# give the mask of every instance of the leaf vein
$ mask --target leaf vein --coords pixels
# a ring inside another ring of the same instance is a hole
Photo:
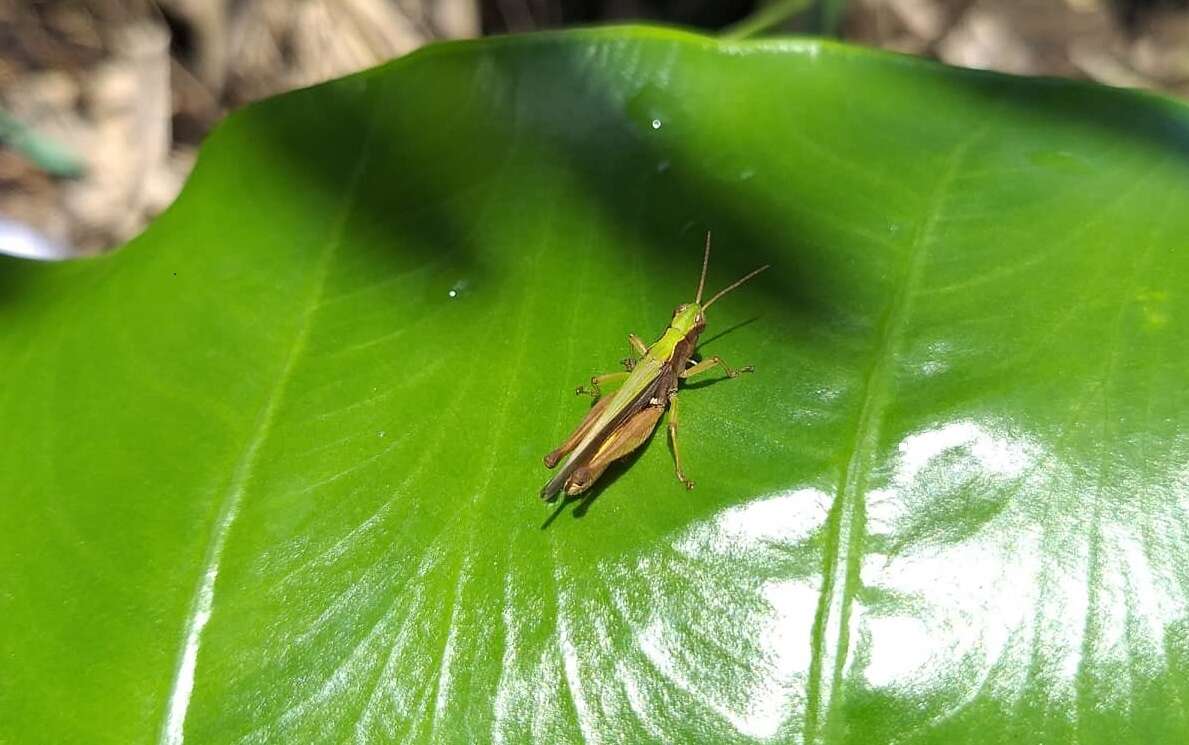
[[[183,642],[168,696],[168,702],[158,742],[168,745],[180,745],[184,740],[184,726],[192,694],[202,634],[214,610],[215,585],[228,536],[237,517],[261,449],[269,435],[288,384],[306,347],[316,309],[324,292],[330,266],[342,242],[348,219],[353,209],[359,185],[368,160],[372,132],[369,128],[350,176],[341,208],[330,228],[329,236],[316,265],[304,303],[305,308],[275,382],[257,417],[246,446],[236,466],[214,522],[203,562],[203,571],[186,619]]]

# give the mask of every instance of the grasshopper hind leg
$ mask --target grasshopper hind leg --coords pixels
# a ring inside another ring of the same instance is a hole
[[[589,431],[601,414],[613,399],[609,397],[598,400],[590,409],[580,424],[567,439],[556,449],[545,456],[544,461],[547,468],[554,468],[559,461],[573,450]]]
[[[650,436],[664,411],[663,406],[649,406],[634,414],[615,431],[589,461],[578,467],[565,483],[563,490],[569,497],[579,494],[590,488],[611,463],[628,455],[641,446]]]
[[[599,416],[611,401],[610,397],[604,398],[602,394],[601,385],[607,383],[620,383],[628,377],[628,372],[617,372],[591,377],[591,388],[579,387],[576,391],[576,395],[591,395],[596,401],[574,432],[556,449],[545,456],[544,461],[547,468],[554,468],[560,460],[572,451],[590,430]]]
[[[668,432],[672,446],[676,476],[685,486],[687,490],[693,490],[694,482],[686,477],[682,468],[677,435],[679,423],[679,417],[678,396],[676,392],[672,392],[669,396]]]

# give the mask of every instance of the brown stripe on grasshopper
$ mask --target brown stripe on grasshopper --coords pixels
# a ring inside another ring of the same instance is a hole
[[[703,305],[702,297],[710,253],[710,236],[707,232],[703,264],[695,301],[677,306],[667,329],[657,341],[647,347],[632,333],[628,341],[641,356],[639,360],[624,363],[629,372],[592,377],[593,392],[598,400],[571,435],[557,449],[545,456],[546,467],[553,468],[564,456],[569,455],[561,469],[540,491],[541,499],[552,500],[560,491],[574,496],[589,489],[611,463],[631,453],[647,440],[665,410],[671,406],[668,430],[673,446],[677,478],[688,488],[694,487],[681,470],[677,439],[677,394],[679,380],[722,366],[729,378],[752,370],[751,365],[734,370],[716,356],[695,364],[690,360],[705,325],[705,311],[715,302],[767,268],[762,266],[730,284]],[[600,381],[627,376],[615,394],[601,398]]]

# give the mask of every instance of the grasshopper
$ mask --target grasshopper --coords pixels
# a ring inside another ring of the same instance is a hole
[[[588,490],[611,463],[630,454],[648,439],[665,410],[669,408],[668,431],[672,444],[676,476],[689,490],[695,485],[683,472],[678,446],[678,382],[721,366],[729,379],[753,370],[751,365],[736,369],[730,367],[717,355],[699,362],[691,359],[705,325],[705,312],[715,302],[769,267],[765,264],[728,285],[703,305],[702,298],[710,254],[710,235],[708,231],[701,274],[695,301],[677,306],[668,327],[659,339],[649,347],[635,334],[627,335],[631,348],[640,358],[629,357],[622,362],[626,370],[592,377],[590,390],[581,386],[576,393],[592,395],[597,401],[567,440],[543,459],[550,470],[568,453],[570,458],[540,492],[541,499],[551,502],[560,491],[571,497]],[[621,382],[621,387],[612,395],[603,396],[600,385]]]

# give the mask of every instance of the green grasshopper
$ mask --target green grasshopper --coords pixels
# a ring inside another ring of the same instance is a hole
[[[630,454],[648,439],[665,410],[669,408],[668,431],[672,444],[677,478],[690,490],[695,486],[683,473],[677,440],[678,418],[678,382],[721,366],[730,379],[753,370],[751,365],[733,370],[717,356],[698,362],[691,359],[705,325],[705,312],[716,301],[769,267],[765,265],[745,275],[717,293],[703,305],[702,297],[710,253],[710,236],[707,232],[703,264],[695,301],[677,306],[666,332],[650,347],[634,334],[629,334],[628,339],[633,351],[641,356],[639,360],[630,357],[622,361],[626,371],[593,376],[590,389],[579,388],[577,394],[591,394],[597,401],[567,440],[544,458],[545,465],[552,469],[565,454],[570,454],[564,465],[540,492],[541,498],[550,502],[560,491],[572,497],[589,489],[611,463]],[[615,395],[602,396],[601,384],[623,381]]]

